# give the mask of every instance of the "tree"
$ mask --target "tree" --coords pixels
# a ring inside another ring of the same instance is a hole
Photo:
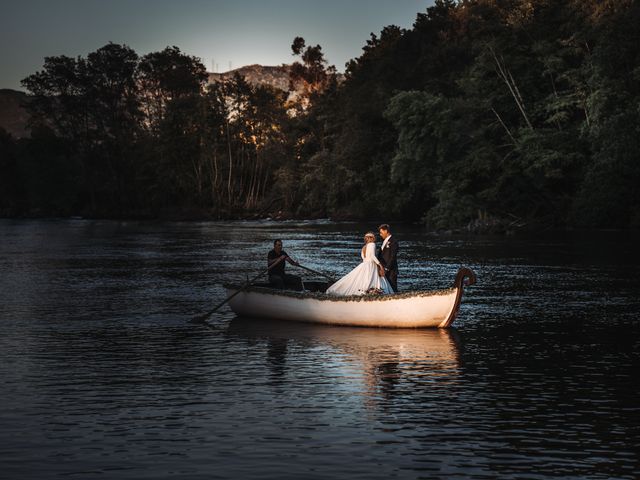
[[[320,45],[311,46],[307,46],[303,37],[296,37],[293,42],[291,47],[293,55],[301,57],[302,62],[296,61],[291,65],[290,72],[290,90],[298,92],[294,102],[290,106],[300,112],[306,110],[313,102],[315,98],[322,94],[328,89],[335,86],[337,81],[335,66],[329,66],[325,58]]]
[[[8,216],[15,215],[25,210],[25,200],[24,183],[19,170],[19,164],[16,140],[7,132],[0,127],[0,216]]]
[[[26,106],[31,112],[34,126],[51,127],[56,136],[67,140],[75,158],[79,159],[82,169],[82,183],[88,190],[92,210],[101,209],[124,209],[130,197],[131,160],[126,154],[130,151],[139,127],[139,107],[135,74],[138,58],[134,51],[128,47],[111,43],[82,58],[73,59],[65,56],[46,58],[43,70],[24,79],[22,83],[35,98]]]
[[[152,52],[142,57],[138,67],[138,81],[141,89],[142,101],[142,108],[146,116],[147,124],[152,129],[158,126],[163,119],[168,102],[184,97],[197,96],[202,94],[207,77],[206,69],[199,58],[182,53],[178,47],[172,46],[158,52]]]

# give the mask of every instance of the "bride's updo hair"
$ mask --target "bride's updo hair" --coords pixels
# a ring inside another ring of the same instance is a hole
[[[365,241],[369,238],[371,238],[375,243],[375,236],[374,232],[368,231],[370,232],[366,232],[364,236]]]

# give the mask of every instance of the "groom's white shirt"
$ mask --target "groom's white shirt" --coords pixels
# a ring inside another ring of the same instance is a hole
[[[384,249],[388,243],[392,235],[388,235],[384,240],[382,245],[381,250],[385,250]]]

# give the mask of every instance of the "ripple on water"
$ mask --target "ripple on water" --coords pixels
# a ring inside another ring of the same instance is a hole
[[[635,448],[639,442],[640,410],[634,373],[639,354],[638,287],[628,281],[627,270],[633,239],[599,238],[597,250],[583,237],[549,238],[433,237],[407,226],[396,231],[401,241],[401,289],[448,287],[459,265],[470,265],[478,274],[478,284],[466,292],[456,330],[444,331],[398,331],[326,327],[235,318],[225,309],[211,318],[208,326],[189,324],[187,320],[225,298],[221,282],[240,281],[260,271],[273,238],[284,238],[286,249],[306,266],[338,276],[357,265],[361,235],[372,225],[317,223],[130,223],[77,221],[0,221],[1,386],[0,453],[6,478],[96,477],[115,478],[415,478],[634,478],[640,468]]]

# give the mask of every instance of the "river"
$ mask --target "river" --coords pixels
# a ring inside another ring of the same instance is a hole
[[[506,478],[634,479],[640,470],[640,398],[637,377],[640,355],[640,302],[638,236],[622,232],[575,232],[498,236],[437,236],[413,226],[394,226],[401,246],[399,290],[448,288],[459,265],[469,266],[477,273],[478,283],[466,290],[458,317],[450,330],[396,330],[330,327],[235,318],[226,306],[203,326],[188,321],[224,299],[223,282],[241,281],[260,273],[274,238],[282,238],[286,252],[304,265],[339,277],[357,265],[362,234],[376,225],[320,222],[129,222],[74,220],[0,220],[0,476],[10,479],[81,478],[271,479]]]

